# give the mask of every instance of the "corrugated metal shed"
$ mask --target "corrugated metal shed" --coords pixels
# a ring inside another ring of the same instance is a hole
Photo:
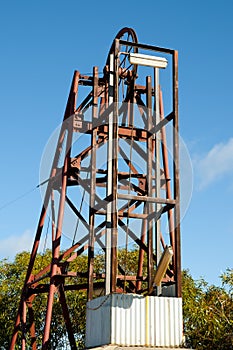
[[[124,346],[146,346],[177,347],[182,345],[183,330],[182,321],[182,298],[149,296],[145,297],[134,294],[113,294],[106,296],[100,297],[88,302],[87,307],[86,340],[86,347],[93,347],[110,344]]]

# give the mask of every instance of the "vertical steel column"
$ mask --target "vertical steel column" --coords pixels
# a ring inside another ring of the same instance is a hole
[[[91,300],[93,297],[93,284],[94,262],[94,247],[95,239],[94,235],[95,213],[94,209],[95,205],[96,180],[96,150],[97,134],[96,121],[98,114],[98,68],[94,66],[93,71],[93,82],[92,117],[92,123],[91,154],[91,165],[90,188],[90,200],[89,225],[90,229],[89,236],[88,259],[88,300]]]
[[[174,116],[173,121],[173,138],[174,146],[173,144],[174,152],[174,199],[176,200],[176,204],[174,209],[175,217],[175,251],[176,257],[175,266],[176,288],[176,296],[180,298],[182,294],[181,287],[181,251],[180,228],[180,189],[179,182],[180,178],[179,171],[179,131],[178,108],[178,51],[175,50],[172,57],[173,59],[173,109]]]
[[[153,272],[154,268],[153,255],[153,220],[151,216],[153,212],[153,203],[149,202],[146,205],[147,209],[147,213],[149,217],[147,220],[147,231],[148,253],[148,257],[147,261],[148,267],[148,293],[153,283]],[[147,196],[152,198],[152,171],[153,149],[153,141],[152,136],[148,132],[147,145]],[[146,80],[146,86],[147,96],[146,94],[147,102],[146,100],[147,106],[147,131],[151,130],[152,126],[152,88],[151,77],[147,75]]]
[[[117,252],[118,230],[118,216],[117,197],[118,175],[118,111],[119,105],[118,94],[119,70],[118,66],[119,44],[119,40],[115,38],[114,53],[114,98],[113,121],[113,149],[112,168],[113,172],[112,177],[113,178],[112,185],[112,234],[111,261],[111,292],[116,292],[117,272],[118,265]]]
[[[22,318],[22,345],[21,349],[24,350],[26,349],[26,310],[27,312],[26,307],[26,302],[24,299],[23,303]]]
[[[112,226],[112,214],[111,216],[112,210],[112,204],[111,200],[112,192],[112,175],[113,171],[112,167],[113,145],[113,112],[110,112],[108,119],[108,133],[107,156],[107,189],[106,187],[107,192],[106,194],[108,199],[106,209],[106,238],[105,243],[106,247],[105,270],[105,294],[109,294],[111,291],[111,250],[112,242],[111,244]],[[109,70],[109,85],[108,83],[109,91],[109,96],[108,105],[111,109],[114,99],[114,94],[113,96],[114,86],[114,55],[112,54],[110,55]]]
[[[137,291],[141,289],[141,284],[142,284],[140,279],[143,275],[143,270],[144,252],[144,248],[143,250],[141,246],[139,250],[138,265],[137,278],[136,285],[136,289]],[[141,241],[144,245],[146,240],[147,224],[147,219],[143,218],[142,220],[141,235]],[[143,214],[147,214],[147,205],[145,202],[144,205]]]
[[[27,304],[28,308],[29,322],[30,328],[31,344],[31,348],[32,350],[36,350],[36,336],[35,323],[34,314],[32,306],[32,303],[34,299],[35,295],[32,295],[29,299],[28,303]]]
[[[160,131],[158,130],[155,136],[155,149],[156,163],[155,176],[156,180],[155,191],[155,197],[161,198],[160,197],[161,178],[160,171],[160,136]],[[160,120],[159,96],[159,70],[158,68],[154,68],[154,104],[155,118],[155,122],[156,126],[159,124]],[[161,230],[160,220],[158,217],[155,223],[156,247],[156,267],[158,267],[161,256],[160,238]],[[161,208],[161,204],[157,203],[155,205],[155,212],[157,213],[159,212]],[[161,286],[157,286],[157,295],[161,295]]]
[[[162,127],[161,132],[161,142],[162,154],[164,167],[165,183],[166,181],[165,187],[166,185],[166,198],[168,199],[172,199],[172,195],[170,179],[169,168],[168,150],[166,144],[167,146],[166,135],[166,131],[165,127]],[[170,243],[173,249],[173,255],[172,259],[174,263],[175,259],[175,248],[174,227],[174,222],[173,209],[169,209],[167,213],[168,213],[168,223],[169,227]],[[160,88],[160,120],[163,121],[164,119],[164,111],[163,104],[162,91]]]

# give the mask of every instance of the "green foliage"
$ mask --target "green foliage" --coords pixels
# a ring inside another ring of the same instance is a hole
[[[187,347],[191,347],[197,349],[203,349],[228,350],[233,349],[233,301],[232,296],[225,287],[229,287],[232,291],[233,283],[232,276],[233,270],[228,269],[222,278],[223,284],[224,287],[209,286],[203,279],[195,282],[187,270],[183,272],[183,306],[184,328],[184,333],[186,337],[186,341]]]
[[[233,297],[233,269],[227,268],[226,272],[221,275],[222,282],[224,287],[226,287],[229,291],[231,296]]]
[[[25,276],[25,267],[28,263],[28,259],[29,257],[27,253],[22,253],[15,256],[15,260],[12,264],[6,260],[0,261],[0,321],[0,343],[2,347],[1,349],[4,349],[8,348],[10,339],[12,334],[13,327],[18,306],[21,292]]]
[[[21,293],[30,256],[28,252],[17,254],[13,263],[6,260],[0,261],[0,343],[0,349],[4,350],[9,348],[15,320],[18,308]],[[66,296],[67,302],[69,309],[75,334],[77,335],[77,344],[83,345],[83,340],[85,332],[85,315],[86,295],[83,291],[75,292],[67,291]],[[65,325],[61,310],[59,299],[57,294],[55,294],[53,309],[53,314],[51,326],[51,334],[50,349],[66,349],[65,345],[67,341]],[[47,301],[46,294],[38,294],[33,301],[33,309],[35,317],[37,336],[39,344],[42,339],[44,321],[45,317]],[[37,256],[33,273],[39,272],[41,268],[49,264],[51,260],[51,253],[48,249],[45,254]],[[87,265],[87,257],[79,257],[73,266],[77,271],[83,271]],[[19,348],[21,335],[19,335],[16,349]]]
[[[225,273],[221,275],[222,283],[222,287],[210,286],[202,279],[197,281],[194,280],[188,271],[183,271],[183,303],[184,333],[186,337],[186,344],[188,348],[201,349],[228,350],[233,349],[233,269],[227,269]],[[8,349],[13,329],[21,292],[25,277],[25,273],[29,262],[29,253],[23,252],[15,256],[13,263],[6,260],[0,260],[0,350]],[[73,327],[79,349],[84,346],[86,299],[86,293],[82,291],[67,291],[66,296]],[[51,331],[51,349],[70,349],[67,343],[66,330],[57,293],[55,297],[53,308],[54,317],[52,318]],[[33,300],[33,307],[35,315],[37,336],[40,340],[42,338],[47,299],[45,294],[40,294]],[[129,276],[137,270],[138,250],[127,251],[123,248],[118,254],[119,263]],[[46,266],[51,260],[51,253],[48,249],[44,255],[38,255],[33,273],[36,273],[41,270],[42,266]],[[70,268],[74,271],[83,272],[87,271],[87,256],[84,255],[72,262]],[[104,255],[98,254],[95,259],[95,273],[104,273]],[[73,283],[78,280],[73,277],[67,280],[66,284]],[[79,284],[83,280],[79,278]]]

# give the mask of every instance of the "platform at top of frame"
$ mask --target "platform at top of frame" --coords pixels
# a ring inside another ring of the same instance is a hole
[[[86,342],[86,348],[92,348],[107,345],[116,345],[122,347],[147,347],[178,348],[183,345],[182,318],[182,299],[171,297],[144,296],[133,294],[111,294],[91,300],[87,304]]]

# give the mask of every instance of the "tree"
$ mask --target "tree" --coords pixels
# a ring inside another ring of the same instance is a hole
[[[13,263],[8,262],[6,259],[0,261],[0,286],[1,284],[0,293],[0,339],[1,349],[7,349],[9,346],[10,339],[13,329],[15,316],[16,314],[20,296],[25,274],[25,268],[28,261],[28,254],[24,252],[16,256]]]
[[[0,350],[8,349],[10,344],[11,338],[13,332],[14,324],[22,288],[24,282],[26,270],[28,265],[30,254],[26,252],[21,252],[23,253],[17,254],[13,262],[10,262],[5,259],[0,262],[0,340]],[[70,309],[70,313],[73,320],[79,320],[73,322],[74,331],[77,335],[77,344],[83,345],[83,340],[85,332],[85,313],[86,297],[84,292],[80,291],[77,293],[67,292],[66,296]],[[67,339],[66,334],[66,330],[62,314],[58,296],[56,293],[53,308],[53,314],[57,316],[52,318],[51,331],[51,349],[63,349]],[[35,317],[37,336],[38,339],[42,339],[43,329],[43,324],[45,317],[47,299],[45,294],[38,294],[33,302],[33,309]],[[40,270],[43,265],[49,264],[52,255],[48,249],[43,255],[39,254],[35,263],[35,273]],[[86,257],[84,256],[78,259],[76,269],[81,271],[87,264]]]
[[[232,293],[228,293],[228,288],[232,291],[233,284],[232,282],[233,270],[228,269],[224,275],[222,275],[223,287],[210,286],[202,279],[198,281],[193,280],[193,279],[187,270],[183,272],[183,306],[184,328],[184,333],[186,337],[186,342],[187,346],[197,349],[203,349],[228,350],[233,349],[233,306]]]
[[[223,285],[224,286],[228,289],[231,296],[233,297],[233,269],[227,268],[225,273],[222,274],[221,277]]]
[[[222,280],[222,287],[210,286],[202,279],[195,281],[187,270],[183,272],[183,303],[184,333],[186,337],[186,345],[195,349],[202,349],[229,350],[233,348],[233,269],[227,269],[225,273],[221,276]],[[5,259],[0,262],[0,350],[8,349],[12,334],[20,296],[25,274],[29,259],[29,253],[23,252],[15,256],[14,262],[10,262]],[[86,293],[82,291],[74,292],[68,291],[66,295],[75,335],[77,343],[80,348],[84,347],[85,324],[86,302]],[[53,307],[54,316],[51,327],[51,349],[66,349],[67,339],[65,326],[60,308],[58,296],[56,294]],[[43,325],[46,308],[46,294],[40,294],[35,299],[33,303],[36,323],[37,337],[41,338],[43,333]],[[123,248],[119,253],[118,260],[127,273],[133,272],[137,263],[138,251],[134,250],[127,251]],[[40,270],[42,265],[50,263],[51,254],[48,249],[43,255],[38,255],[35,265],[35,272]],[[84,255],[79,257],[74,263],[73,269],[79,272],[83,272],[87,267],[87,256]],[[95,266],[96,272],[103,273],[104,259],[100,252],[96,257],[95,262]]]

